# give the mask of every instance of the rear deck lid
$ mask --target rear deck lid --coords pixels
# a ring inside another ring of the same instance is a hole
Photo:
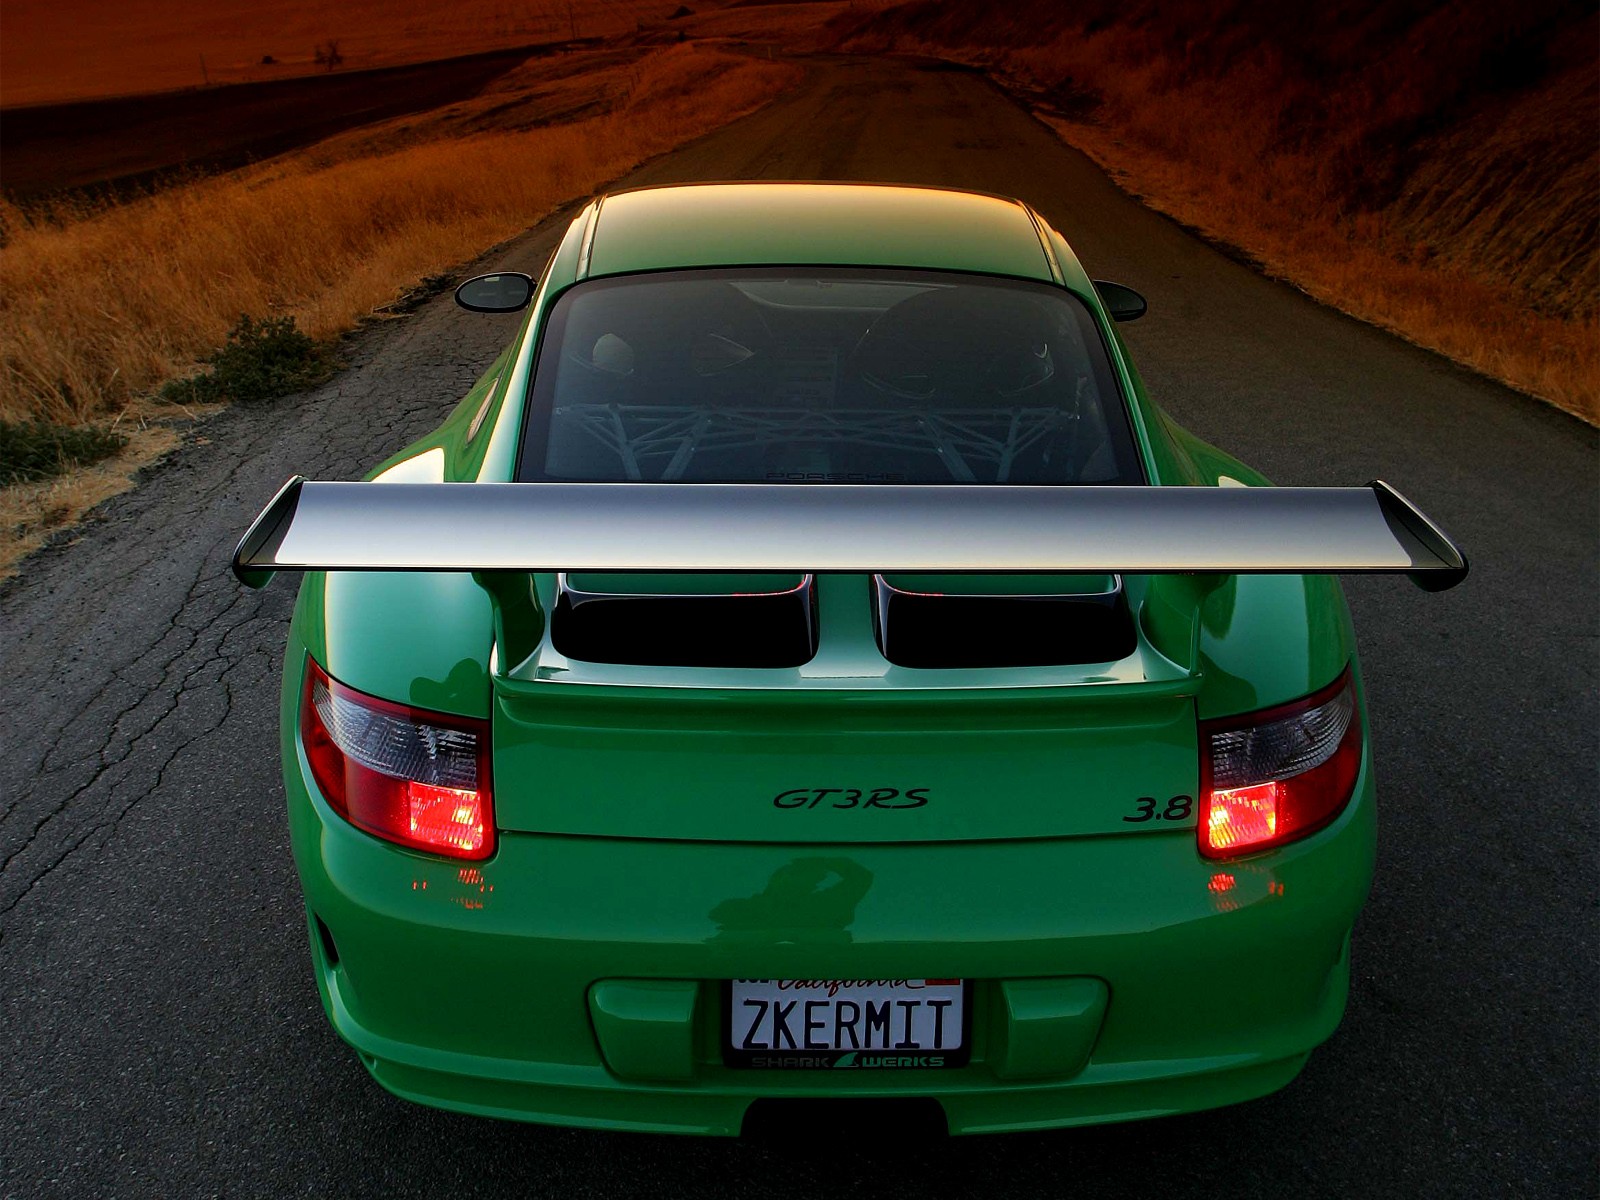
[[[1068,688],[892,691],[881,689],[777,691],[510,683],[497,680],[493,736],[497,818],[505,829],[563,834],[690,840],[848,843],[1030,838],[1109,834],[1192,825],[1199,758],[1191,682]],[[1163,819],[1139,818],[1152,797]]]

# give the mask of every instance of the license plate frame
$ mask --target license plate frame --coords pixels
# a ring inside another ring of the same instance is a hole
[[[721,1002],[717,1034],[724,1065],[738,1069],[783,1071],[829,1069],[861,1069],[944,1070],[967,1066],[971,1059],[973,1015],[973,980],[956,980],[961,997],[960,1041],[958,1047],[938,1049],[875,1049],[853,1050],[847,1048],[776,1050],[765,1048],[748,1049],[735,1044],[734,980],[721,980]],[[752,982],[793,984],[795,980]],[[828,999],[824,994],[815,999]]]

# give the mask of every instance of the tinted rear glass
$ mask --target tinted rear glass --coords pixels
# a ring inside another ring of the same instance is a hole
[[[518,478],[549,481],[818,482],[1121,484],[1144,482],[1124,407],[1093,321],[1083,304],[1061,288],[975,276],[918,272],[766,269],[661,273],[591,281],[573,288],[556,303],[540,350]]]

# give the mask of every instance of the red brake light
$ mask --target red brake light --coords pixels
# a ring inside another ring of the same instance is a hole
[[[1295,703],[1240,716],[1201,723],[1201,798],[1198,833],[1200,854],[1211,859],[1252,853],[1304,837],[1328,825],[1343,809],[1353,793],[1362,754],[1362,729],[1352,681],[1348,668],[1331,686]]]
[[[488,767],[489,742],[487,722],[408,707],[365,695],[330,678],[314,660],[308,659],[301,711],[301,736],[316,784],[330,805],[351,823],[374,835],[419,850],[460,858],[483,859],[493,853],[494,831]]]

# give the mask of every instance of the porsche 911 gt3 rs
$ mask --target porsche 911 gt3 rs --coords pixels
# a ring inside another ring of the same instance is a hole
[[[1282,489],[1180,428],[1146,396],[1115,325],[1145,309],[1131,288],[1090,280],[1062,238],[1023,203],[924,187],[729,183],[607,194],[580,213],[538,280],[505,272],[462,284],[464,308],[527,314],[509,347],[439,429],[359,483],[290,481],[245,534],[233,566],[247,584],[304,571],[285,660],[281,755],[316,982],[332,1025],[391,1092],[455,1110],[595,1127],[733,1134],[758,1101],[858,1097],[934,1099],[954,1132],[1028,1129],[1194,1110],[1262,1095],[1286,1084],[1341,1020],[1353,925],[1374,869],[1374,790],[1355,640],[1336,574],[1383,570],[1436,590],[1463,579],[1467,564],[1445,535],[1389,485]]]

